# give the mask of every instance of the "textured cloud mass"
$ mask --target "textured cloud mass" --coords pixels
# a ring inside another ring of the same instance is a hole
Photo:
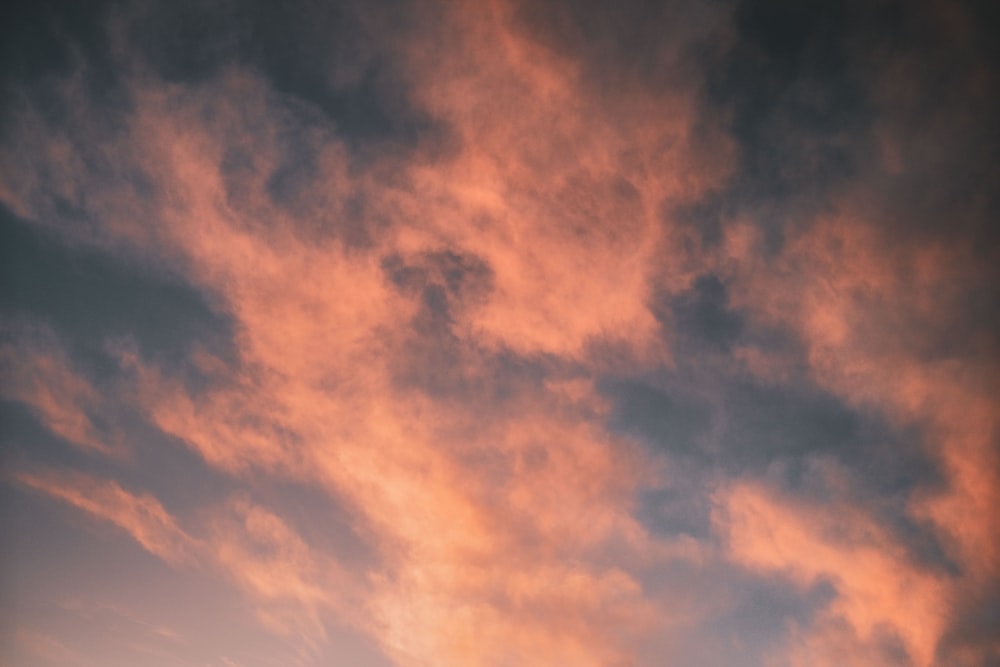
[[[1000,660],[995,631],[1000,594],[997,308],[997,104],[988,9],[956,3],[572,3],[111,3],[84,10],[51,2],[15,11],[4,49],[0,173],[3,530],[0,662],[6,665],[595,665],[988,665]]]

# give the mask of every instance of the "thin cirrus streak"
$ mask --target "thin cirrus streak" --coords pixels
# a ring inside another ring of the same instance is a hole
[[[3,612],[4,664],[120,664],[481,665],[988,665],[1000,650],[988,631],[997,583],[996,355],[987,312],[996,249],[981,225],[991,202],[950,203],[992,173],[972,166],[952,189],[926,187],[927,164],[943,170],[972,141],[933,115],[912,119],[908,109],[923,88],[906,26],[888,49],[870,30],[866,9],[794,11],[777,3],[748,1],[695,10],[680,3],[621,8],[499,2],[409,6],[183,7],[172,15],[155,2],[115,6],[86,28],[58,76],[8,75],[19,95],[4,120],[0,175],[4,231],[40,256],[79,256],[79,269],[11,260],[2,354],[12,531],[10,577],[23,599]],[[81,617],[52,602],[56,590],[171,628],[170,641],[155,644],[90,618],[91,640],[80,640]],[[913,7],[908,22],[940,20],[930,50],[979,39],[967,13],[926,2]],[[972,47],[954,51],[954,98],[981,101],[991,74]],[[930,210],[949,204],[959,231],[944,234],[903,201],[916,189]],[[115,311],[126,288],[153,301],[141,314]],[[99,521],[65,527],[49,498]],[[81,570],[41,583],[76,548]],[[923,122],[943,138],[907,153]],[[102,522],[133,538],[138,554],[98,526]],[[59,281],[74,282],[68,302],[55,298]],[[810,35],[797,42],[783,20]]]
[[[18,481],[24,485],[64,501],[87,513],[112,523],[128,533],[144,548],[153,554],[171,563],[183,562],[189,559],[192,545],[189,536],[180,529],[158,501],[150,495],[137,495],[130,493],[114,482],[103,483],[99,480],[77,475],[72,476],[42,475],[25,473],[18,476]]]
[[[257,605],[261,622],[278,634],[291,636],[309,645],[324,640],[325,634],[318,617],[319,609],[336,607],[335,599],[342,600],[354,596],[353,585],[344,578],[336,563],[321,554],[314,553],[306,543],[276,515],[243,499],[235,498],[224,507],[216,508],[199,535],[189,533],[152,495],[131,493],[115,482],[86,476],[43,472],[20,474],[17,479],[20,484],[63,501],[96,518],[113,524],[153,555],[177,567],[207,568],[229,578]],[[179,640],[171,630],[168,638]]]
[[[10,378],[2,387],[4,398],[30,406],[53,433],[73,444],[109,455],[117,453],[105,434],[100,433],[90,415],[98,411],[101,398],[93,386],[68,362],[65,352],[45,329],[17,322],[4,332],[7,339],[0,349],[0,359],[5,377]]]

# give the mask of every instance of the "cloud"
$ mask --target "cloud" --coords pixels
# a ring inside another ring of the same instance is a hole
[[[193,557],[193,544],[190,537],[178,527],[174,519],[155,498],[148,494],[136,495],[124,489],[115,482],[107,482],[80,474],[32,473],[20,473],[17,478],[20,483],[64,501],[96,517],[110,522],[126,532],[149,552],[168,562],[176,564],[185,562]]]
[[[40,325],[21,322],[8,324],[4,329],[4,340],[0,347],[0,364],[5,380],[0,386],[0,397],[28,405],[51,432],[75,446],[108,455],[122,455],[114,435],[98,427],[94,419],[107,411],[99,391],[73,365],[51,331]]]
[[[28,628],[18,628],[15,633],[15,641],[25,649],[34,659],[44,661],[44,664],[74,665],[85,664],[91,664],[80,655],[57,638]]]
[[[963,240],[951,248],[935,242],[919,244],[897,243],[893,250],[885,252],[886,242],[873,226],[859,219],[840,219],[827,221],[793,239],[775,271],[758,267],[741,276],[741,293],[758,317],[776,319],[791,330],[798,330],[806,344],[810,369],[819,382],[853,403],[878,409],[899,423],[919,423],[929,428],[929,445],[937,451],[952,482],[950,492],[962,497],[960,503],[983,507],[997,480],[993,477],[995,454],[990,435],[995,427],[988,391],[991,364],[979,370],[968,367],[963,359],[927,361],[921,353],[921,341],[911,328],[919,323],[937,320],[938,291],[954,281],[978,281],[975,261],[966,258]],[[979,571],[997,566],[990,512],[979,513],[979,528],[964,527],[962,536],[954,535],[968,565]],[[967,522],[956,518],[939,521],[943,531],[949,533]],[[967,274],[958,267],[969,266]]]
[[[947,584],[961,591],[993,583],[997,575],[996,516],[990,511],[998,485],[994,434],[996,406],[989,389],[993,363],[981,366],[967,358],[927,359],[925,336],[932,339],[940,314],[941,294],[960,284],[972,285],[981,279],[979,263],[971,256],[965,240],[890,240],[861,212],[829,219],[789,236],[781,255],[767,263],[741,255],[739,268],[733,268],[734,302],[755,318],[796,332],[804,344],[809,375],[822,386],[863,411],[877,411],[899,427],[920,427],[924,436],[910,445],[927,451],[946,480],[944,489],[913,490],[904,513],[908,521],[930,522],[949,559],[962,571],[960,581]],[[932,639],[909,641],[924,647],[911,649],[917,664],[932,664]],[[951,630],[940,623],[923,624],[939,640]],[[960,616],[949,620],[961,626]]]
[[[203,353],[195,360],[213,381],[195,393],[168,370],[127,352],[120,360],[137,381],[137,400],[151,422],[196,450],[208,464],[242,476],[256,470],[322,486],[346,499],[387,563],[374,577],[369,628],[402,665],[437,659],[487,665],[500,653],[520,662],[598,664],[625,654],[622,642],[657,616],[634,576],[599,559],[599,554],[618,549],[642,561],[658,551],[628,511],[633,488],[648,476],[639,450],[602,430],[605,409],[587,381],[507,377],[497,357],[561,356],[573,363],[593,363],[598,346],[621,345],[626,356],[663,358],[659,323],[647,307],[650,259],[665,248],[659,212],[663,198],[690,199],[726,169],[725,160],[705,159],[690,129],[693,101],[680,97],[620,100],[588,97],[570,63],[515,31],[500,5],[481,14],[458,7],[445,13],[445,28],[458,28],[437,48],[433,35],[403,35],[397,46],[411,63],[415,101],[449,126],[456,152],[401,163],[395,155],[375,156],[377,167],[358,173],[339,136],[317,128],[316,184],[302,197],[341,212],[331,235],[314,236],[267,195],[266,180],[279,170],[286,143],[281,127],[300,118],[293,104],[248,69],[223,68],[209,84],[165,85],[147,78],[130,83],[135,107],[112,142],[100,148],[102,159],[143,175],[151,188],[108,192],[105,181],[67,163],[44,185],[12,175],[8,202],[27,217],[58,220],[50,193],[75,201],[96,228],[92,241],[179,271],[234,320],[238,368]],[[308,585],[290,573],[313,570],[294,552],[278,551],[296,564],[285,579],[269,560],[254,561],[238,542],[227,541],[221,557],[233,559],[233,578],[257,597],[290,596],[299,610],[330,604],[327,581]],[[416,377],[434,377],[434,360],[403,356],[431,339],[450,341],[443,354],[461,354],[463,374],[482,388],[463,404],[440,403],[399,385],[401,367]],[[366,247],[355,248],[335,231],[352,226],[350,199],[363,200],[367,218],[387,221]],[[269,626],[318,638],[321,628],[309,614],[290,620],[267,613]],[[240,533],[271,524],[249,510]],[[40,127],[25,140],[52,145]],[[524,111],[516,115],[494,106],[496,98]],[[272,537],[257,534],[250,542],[271,549]],[[642,120],[653,105],[660,110],[655,123]],[[497,402],[506,384],[518,392]]]
[[[935,649],[949,614],[950,585],[941,575],[910,564],[904,548],[898,544],[864,512],[849,507],[796,505],[764,488],[744,482],[724,491],[718,499],[719,509],[714,520],[726,536],[733,559],[755,570],[780,572],[806,589],[827,578],[837,593],[826,614],[846,620],[851,632],[838,631],[835,623],[822,618],[816,636],[807,639],[815,659],[836,661],[838,653],[848,647],[861,655],[877,656],[879,651],[865,650],[865,644],[876,644],[883,627],[899,637],[913,665],[934,665]],[[824,635],[834,631],[838,638],[832,640]]]
[[[47,471],[39,473],[22,472],[16,476],[20,484],[63,501],[99,519],[117,526],[148,552],[174,567],[204,569],[215,572],[229,580],[255,605],[258,618],[266,628],[278,635],[295,640],[300,658],[312,655],[327,637],[325,624],[331,611],[342,613],[357,606],[359,587],[330,556],[317,552],[278,516],[268,510],[245,499],[234,498],[227,505],[209,509],[204,526],[187,529],[152,495],[132,493],[113,481],[79,474]],[[151,627],[154,634],[171,639],[177,639],[168,628]]]
[[[63,242],[67,256],[101,256],[197,297],[177,312],[200,321],[167,345],[151,345],[149,332],[109,337],[102,349],[118,388],[111,394],[60,345],[19,333],[3,350],[6,397],[29,405],[53,433],[96,452],[107,452],[98,415],[107,409],[127,414],[133,440],[148,428],[186,465],[205,468],[239,492],[205,489],[174,514],[111,468],[103,479],[74,473],[22,473],[19,481],[117,526],[166,563],[219,576],[245,595],[262,625],[295,646],[302,664],[319,662],[337,624],[370,636],[396,665],[633,664],[660,647],[688,664],[724,663],[746,640],[759,664],[938,662],[991,651],[968,627],[989,603],[972,594],[998,581],[995,350],[982,320],[965,312],[995,274],[975,236],[911,233],[885,220],[902,210],[895,197],[923,182],[899,115],[908,95],[852,64],[871,48],[852,29],[851,12],[824,5],[813,13],[745,1],[688,16],[680,3],[609,18],[603,8],[492,2],[419,8],[301,7],[282,15],[254,6],[232,30],[228,7],[165,9],[149,2],[108,13],[110,49],[101,63],[81,55],[66,76],[26,87],[4,124],[0,199],[10,212]],[[306,491],[340,507],[367,553],[354,563],[259,496],[274,487]],[[772,585],[801,599],[767,616],[767,628],[739,629],[756,592]],[[149,32],[163,21],[184,45],[202,28],[212,35],[189,50]],[[736,629],[716,650],[696,645],[716,626]],[[982,202],[953,209],[964,220],[990,208]],[[952,164],[950,149],[927,150],[935,165]],[[302,42],[290,42],[278,26],[293,26]],[[69,319],[59,336],[84,335]],[[105,67],[111,94],[94,86]]]
[[[206,547],[217,565],[258,603],[258,617],[265,626],[277,634],[294,638],[314,650],[326,637],[322,614],[324,610],[331,608],[347,609],[356,596],[357,586],[334,560],[316,552],[277,515],[244,499],[230,502],[228,517],[216,521]]]

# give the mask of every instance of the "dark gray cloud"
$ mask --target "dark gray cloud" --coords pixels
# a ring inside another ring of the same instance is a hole
[[[704,241],[718,240],[719,221],[749,215],[766,230],[772,248],[780,247],[786,226],[806,226],[817,214],[828,211],[863,182],[868,206],[874,206],[883,225],[908,238],[918,234],[947,237],[959,230],[978,239],[984,255],[994,255],[998,244],[993,221],[1000,210],[997,163],[1000,135],[990,119],[998,113],[997,70],[987,33],[997,25],[996,12],[979,3],[894,2],[820,2],[807,5],[779,0],[745,0],[734,5],[731,39],[701,61],[707,82],[706,105],[728,120],[741,162],[728,185],[705,200],[675,212],[703,227]],[[885,136],[894,141],[896,165],[886,165]]]
[[[12,85],[32,82],[42,77],[69,74],[76,64],[77,53],[81,52],[88,59],[101,60],[107,57],[107,41],[104,22],[108,12],[115,4],[110,1],[99,1],[83,5],[71,1],[41,0],[37,2],[6,3],[2,10],[2,46],[0,52],[0,78],[9,93]]]
[[[107,346],[109,341],[127,338],[137,343],[139,352],[176,368],[184,365],[193,347],[198,346],[223,357],[234,358],[231,343],[232,331],[228,317],[212,307],[202,293],[177,279],[143,270],[138,266],[86,247],[68,245],[38,227],[19,220],[5,208],[0,208],[0,314],[7,319],[25,319],[44,323],[65,334],[73,356],[97,371],[109,372],[108,364],[112,363]]]
[[[741,316],[729,308],[726,286],[715,275],[707,274],[696,278],[691,290],[676,297],[672,306],[671,324],[675,330],[692,341],[706,344],[710,347],[728,349],[732,343],[740,338],[745,325]]]
[[[152,3],[134,17],[129,26],[129,37],[134,40],[154,71],[165,79],[187,82],[210,79],[222,69],[237,64],[259,71],[277,90],[321,111],[336,125],[339,134],[357,149],[368,149],[385,141],[407,147],[427,140],[437,129],[430,117],[410,105],[406,82],[396,73],[386,33],[372,33],[381,15],[390,14],[402,25],[419,10],[410,3],[393,1],[374,5],[352,2],[330,3],[300,2],[202,3],[185,1],[176,3]]]
[[[392,15],[399,26],[407,25],[407,16],[416,18],[420,10],[409,2],[361,3],[269,2],[217,2],[137,3],[103,2],[81,7],[78,3],[47,1],[36,3],[14,3],[5,10],[5,33],[0,81],[13,96],[27,94],[45,101],[44,82],[75,72],[106,113],[116,107],[128,107],[127,79],[147,72],[164,81],[191,84],[210,82],[227,68],[244,67],[262,75],[275,90],[323,116],[357,152],[384,151],[391,146],[404,150],[445,140],[447,130],[411,104],[406,81],[397,73],[392,34],[383,18]]]

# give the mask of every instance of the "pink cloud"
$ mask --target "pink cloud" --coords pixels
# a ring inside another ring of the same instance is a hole
[[[170,563],[178,564],[191,560],[194,556],[195,543],[177,524],[174,519],[153,496],[146,494],[134,494],[124,489],[115,482],[108,482],[80,474],[34,473],[20,473],[17,478],[20,483],[66,502],[95,517],[112,523],[127,533],[149,552]]]
[[[933,319],[951,280],[967,285],[982,277],[961,271],[966,249],[930,243],[898,243],[878,232],[865,210],[845,210],[789,233],[784,251],[765,260],[753,225],[729,225],[719,248],[691,256],[692,232],[663,219],[663,210],[697,201],[724,181],[736,163],[732,145],[720,130],[702,128],[696,85],[659,93],[625,81],[615,95],[597,90],[578,63],[530,36],[507,3],[448,6],[428,33],[393,32],[389,46],[412,87],[413,102],[452,132],[449,145],[368,156],[373,164],[361,170],[334,128],[309,129],[318,175],[304,186],[294,215],[266,194],[287,150],[282,131],[297,120],[291,103],[253,72],[233,65],[202,84],[165,84],[135,67],[128,83],[133,108],[111,140],[81,148],[28,109],[20,116],[24,130],[0,165],[0,198],[21,217],[41,219],[78,243],[95,244],[191,283],[234,323],[234,361],[192,348],[189,360],[208,380],[194,391],[171,369],[121,347],[117,352],[140,414],[217,469],[249,484],[263,475],[320,488],[348,506],[355,528],[377,553],[377,561],[353,571],[307,543],[284,518],[243,498],[212,514],[205,528],[188,532],[154,497],[83,476],[22,474],[20,481],[119,527],[150,552],[174,565],[196,565],[221,573],[250,599],[263,625],[314,650],[327,638],[328,616],[371,634],[398,664],[628,665],[644,636],[675,632],[687,610],[644,589],[643,574],[677,560],[704,565],[712,547],[696,540],[674,542],[651,535],[635,515],[638,492],[663,482],[666,466],[626,438],[608,431],[609,408],[592,380],[594,369],[670,366],[672,352],[650,302],[688,288],[694,276],[713,271],[731,282],[731,303],[756,324],[792,332],[803,341],[810,379],[856,408],[882,412],[898,425],[923,424],[949,488],[909,498],[911,518],[930,521],[964,572],[958,581],[921,568],[867,509],[847,503],[819,507],[751,483],[722,484],[714,526],[728,541],[727,559],[759,574],[783,573],[804,590],[828,580],[837,597],[809,629],[791,632],[785,657],[794,664],[884,659],[883,634],[899,640],[917,665],[932,665],[956,596],[998,575],[995,380],[960,362],[924,363],[905,330],[910,322]],[[61,353],[26,346],[3,348],[2,362],[16,378],[4,395],[32,406],[54,434],[104,452],[89,415],[103,400]],[[419,318],[438,316],[444,361],[454,361],[471,388],[443,396],[402,385],[400,368],[435,380],[450,371],[407,346],[423,342]],[[793,377],[795,359],[745,345],[735,355],[748,373],[777,383]],[[83,129],[102,127],[98,112],[72,81],[63,91]],[[446,253],[482,268],[481,286],[463,291],[463,271],[433,263]],[[149,178],[149,193],[85,168],[90,162]],[[524,379],[502,369],[503,355],[536,363],[548,380]],[[68,200],[94,220],[81,231],[59,217],[56,199]],[[421,273],[412,286],[387,274],[390,260]],[[371,231],[363,243],[350,242],[338,228]],[[248,156],[241,170],[226,166],[233,151]],[[445,301],[429,316],[431,292]]]
[[[899,426],[920,425],[927,439],[913,447],[926,447],[938,462],[948,485],[941,491],[919,491],[910,497],[908,512],[915,521],[931,521],[949,556],[962,568],[957,582],[940,582],[959,598],[997,578],[1000,563],[1000,525],[993,509],[1000,500],[1000,468],[995,444],[997,405],[992,388],[995,369],[990,361],[982,365],[964,358],[926,360],[921,350],[921,327],[937,326],[950,294],[954,297],[984,280],[984,268],[963,239],[951,241],[889,238],[860,210],[826,219],[791,235],[781,256],[766,264],[755,251],[753,236],[746,227],[733,227],[720,262],[734,279],[733,301],[758,321],[796,331],[806,346],[809,373],[817,383],[861,409],[877,411]],[[751,350],[744,352],[750,370],[778,382],[789,373],[781,359],[768,359]],[[930,664],[930,646],[946,632],[947,626],[937,622],[921,626],[929,637],[912,641],[920,664]]]
[[[226,507],[206,508],[204,524],[192,531],[186,528],[152,495],[131,493],[115,482],[79,474],[50,473],[21,473],[16,478],[21,484],[72,505],[97,519],[117,526],[148,552],[175,567],[213,571],[231,581],[254,605],[258,620],[271,632],[293,640],[301,656],[312,656],[325,639],[327,623],[357,608],[359,586],[330,555],[319,552],[308,544],[276,514],[244,499],[234,499]],[[168,628],[152,627],[149,631],[158,636],[174,640],[178,639]],[[79,608],[80,602],[70,602],[70,608]],[[359,618],[347,618],[350,623],[361,622]]]
[[[847,655],[867,656],[863,661],[877,660],[878,651],[871,645],[884,628],[900,639],[915,666],[935,665],[935,649],[947,622],[953,591],[943,575],[925,570],[910,562],[904,549],[865,513],[846,505],[807,505],[751,483],[738,483],[720,494],[715,523],[727,539],[732,559],[754,570],[783,573],[805,589],[826,580],[835,588],[836,597],[805,641],[812,660],[836,664]],[[850,631],[844,632],[833,619],[845,620]],[[800,657],[792,662],[805,664]]]
[[[412,58],[417,101],[453,129],[458,150],[433,163],[421,153],[409,164],[387,155],[369,172],[353,173],[337,137],[320,135],[322,176],[305,200],[346,212],[345,198],[361,193],[371,216],[389,221],[369,247],[358,249],[335,237],[310,235],[262,193],[280,153],[281,100],[252,74],[229,69],[210,86],[171,87],[136,81],[134,108],[115,160],[141,169],[156,185],[155,197],[88,189],[85,204],[100,222],[105,242],[179,271],[234,319],[241,369],[233,373],[202,352],[194,359],[215,381],[197,395],[147,361],[126,353],[122,363],[138,384],[136,398],[149,420],[199,453],[207,463],[237,475],[265,472],[324,487],[348,503],[387,564],[374,573],[357,619],[399,663],[493,664],[499,655],[522,664],[601,664],[627,658],[630,639],[662,617],[632,571],[602,561],[602,554],[623,552],[634,563],[673,557],[672,546],[657,543],[631,514],[634,493],[658,474],[639,448],[604,431],[607,413],[592,384],[575,379],[532,388],[496,407],[486,400],[452,404],[398,388],[393,373],[403,362],[423,296],[396,288],[382,265],[390,255],[408,263],[442,250],[476,258],[490,269],[490,291],[452,306],[449,330],[468,353],[463,371],[492,383],[481,363],[500,350],[597,364],[600,345],[620,346],[624,358],[665,359],[659,324],[649,308],[652,268],[671,256],[660,214],[665,201],[691,201],[727,172],[728,156],[706,158],[692,134],[695,98],[686,92],[620,100],[595,97],[569,63],[526,37],[498,6],[496,15],[455,6],[444,20],[458,31],[423,57],[434,37],[397,45]],[[319,609],[331,606],[339,580],[299,578],[333,566],[298,547],[277,518],[243,506],[235,537],[212,547],[238,586],[271,603],[262,617],[270,627],[315,639],[322,636]],[[248,171],[224,174],[222,155],[235,147],[254,156]],[[87,175],[70,170],[56,190]],[[253,555],[274,548],[281,564]],[[281,615],[285,600],[292,600],[295,616]]]
[[[51,332],[41,326],[22,323],[11,327],[11,340],[0,345],[0,369],[5,379],[0,385],[0,397],[26,404],[51,432],[76,446],[106,455],[121,455],[122,451],[112,434],[104,433],[94,424],[94,417],[106,411],[107,407],[100,392],[77,370]]]

